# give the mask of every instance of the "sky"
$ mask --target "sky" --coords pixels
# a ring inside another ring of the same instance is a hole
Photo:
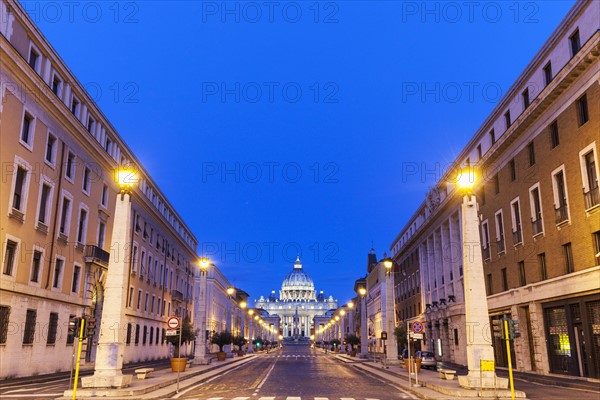
[[[298,253],[316,288],[344,303],[354,296],[354,281],[366,274],[367,255],[372,246],[380,259],[448,165],[452,162],[568,12],[575,1],[425,2],[419,1],[167,1],[21,1],[27,12],[114,126],[199,240],[198,255],[210,257],[231,283],[249,293],[254,300],[280,288]]]

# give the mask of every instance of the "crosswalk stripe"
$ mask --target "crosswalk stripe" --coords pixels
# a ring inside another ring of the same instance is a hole
[[[289,396],[285,399],[288,400],[301,400],[301,397],[289,397]]]
[[[260,397],[259,400],[275,400],[275,397]]]
[[[231,399],[233,400],[247,400],[250,398],[248,397],[237,397],[235,398]]]
[[[328,398],[324,397],[315,397],[314,400],[329,400]]]
[[[216,397],[218,398],[210,398],[206,400],[222,400],[225,398],[221,397]]]

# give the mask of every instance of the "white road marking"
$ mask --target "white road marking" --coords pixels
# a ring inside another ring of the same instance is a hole
[[[286,400],[301,400],[301,397],[287,397]]]
[[[35,394],[31,393],[27,394],[15,394],[9,395],[3,394],[1,395],[2,399],[11,398],[31,398],[32,396],[49,397],[59,396],[63,396],[64,392],[60,392],[62,393],[51,393]]]
[[[266,381],[270,375],[276,364],[276,362],[275,361],[266,375],[263,379],[259,384],[257,387],[257,391],[261,388]]]

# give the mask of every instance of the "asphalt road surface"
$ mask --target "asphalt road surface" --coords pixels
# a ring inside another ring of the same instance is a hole
[[[210,381],[196,385],[180,393],[180,399],[228,400],[248,398],[254,400],[303,400],[311,399],[321,400],[332,399],[381,400],[414,399],[413,395],[389,384],[361,373],[352,368],[333,359],[329,356],[301,344],[284,345],[282,350],[261,356],[255,360]]]

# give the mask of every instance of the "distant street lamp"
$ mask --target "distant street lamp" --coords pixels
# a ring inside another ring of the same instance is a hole
[[[467,357],[468,375],[459,377],[459,382],[462,387],[473,388],[488,387],[507,387],[506,379],[495,377],[495,371],[481,371],[480,366],[481,360],[494,361],[494,353],[493,348],[484,334],[489,323],[489,312],[486,297],[480,237],[477,201],[473,191],[477,177],[473,167],[461,170],[457,179],[458,188],[463,195],[461,207],[462,225],[462,241],[465,306],[465,318],[467,337]]]
[[[357,293],[361,298],[361,345],[360,358],[368,358],[368,349],[367,326],[367,313],[366,306],[367,308],[366,299],[367,289],[363,286],[360,286],[357,291]]]
[[[195,291],[194,320],[197,324],[198,332],[194,349],[194,364],[209,364],[211,359],[206,357],[206,314],[207,292],[207,272],[210,265],[208,258],[202,258],[199,263],[199,270],[195,277]]]
[[[233,317],[232,312],[232,305],[233,297],[236,292],[236,288],[230,287],[226,289],[227,296],[228,294],[227,309],[226,330],[232,334],[232,321]],[[227,358],[232,356],[231,351],[231,346],[232,345],[228,344],[224,346],[224,350],[227,354]]]
[[[354,329],[354,314],[352,311],[354,306],[354,302],[353,301],[349,301],[347,304],[347,306],[349,310],[348,314],[349,332],[351,334],[355,334]]]
[[[124,310],[126,309],[130,254],[124,255],[123,251],[128,247],[131,252],[131,241],[132,219],[132,208],[131,201],[133,193],[133,186],[137,181],[137,177],[133,169],[120,167],[116,172],[115,176],[120,188],[120,194],[116,199],[112,240],[116,246],[111,246],[111,252],[104,292],[105,299],[102,310],[102,314],[94,372],[92,376],[82,377],[82,388],[121,388],[129,386],[133,375],[123,375],[122,371],[125,343],[124,330],[114,328],[126,326],[127,322]]]
[[[247,307],[247,302],[242,300],[239,304],[240,310],[240,315],[241,319],[240,324],[240,336],[245,337],[245,317],[246,313],[245,311]]]
[[[383,263],[386,271],[385,286],[385,307],[386,319],[385,323],[388,337],[386,345],[386,359],[387,363],[398,363],[398,354],[397,341],[394,335],[395,327],[396,327],[395,320],[394,291],[393,293],[394,283],[393,264],[393,260],[389,258],[384,258]]]

